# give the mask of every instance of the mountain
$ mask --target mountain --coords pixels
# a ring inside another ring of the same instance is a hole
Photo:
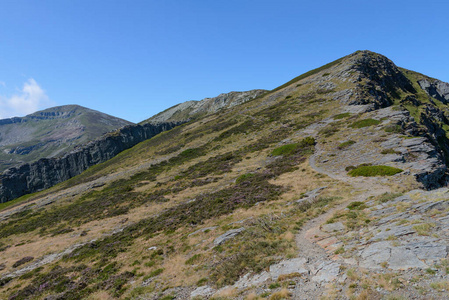
[[[51,108],[33,113],[24,117],[18,117],[0,120],[0,173],[8,168],[16,166],[28,162],[32,162],[45,157],[47,158],[61,156],[71,151],[76,147],[94,139],[106,133],[133,123],[100,112],[76,105],[66,105]]]
[[[193,100],[180,103],[161,112],[142,122],[143,123],[147,123],[156,124],[166,122],[186,122],[198,117],[217,112],[223,109],[232,107],[246,102],[258,97],[267,92],[267,90],[257,89],[248,91],[240,92],[223,93],[216,97],[208,98],[198,101]]]
[[[188,122],[164,131],[55,186],[0,205],[0,299],[319,299],[449,299],[447,275],[449,198],[447,161],[449,157],[447,92],[449,85],[436,79],[399,67],[386,57],[369,51],[358,51],[299,76],[279,87],[243,103],[193,118]],[[32,172],[46,174],[49,165],[43,164]],[[178,115],[189,115],[192,110],[188,107],[186,112],[180,109]]]

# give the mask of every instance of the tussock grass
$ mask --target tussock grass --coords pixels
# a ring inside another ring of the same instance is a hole
[[[403,193],[385,193],[383,194],[378,196],[374,199],[382,203],[385,203],[395,199],[395,198],[399,197],[403,195]]]

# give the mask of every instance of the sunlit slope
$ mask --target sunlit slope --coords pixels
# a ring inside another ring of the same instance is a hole
[[[118,297],[125,299],[188,298],[204,286],[213,292],[200,295],[207,298],[224,286],[232,287],[229,298],[244,298],[258,290],[240,289],[234,285],[245,274],[260,274],[284,259],[299,258],[298,246],[295,241],[302,227],[310,220],[341,206],[358,196],[378,197],[376,193],[366,194],[370,187],[384,187],[393,193],[402,193],[415,188],[432,188],[445,181],[445,138],[436,134],[441,129],[444,135],[446,123],[435,119],[437,114],[428,113],[427,105],[441,101],[427,94],[414,77],[417,73],[401,70],[383,56],[367,51],[355,53],[305,74],[274,90],[245,103],[205,116],[162,133],[59,185],[23,199],[26,203],[1,213],[0,247],[3,260],[0,281],[2,297],[16,299],[43,299],[51,294],[66,299]],[[366,213],[354,212],[355,219],[347,218],[352,229],[364,229],[372,221]],[[281,284],[272,288],[267,297],[281,289]],[[439,104],[433,105],[445,114],[445,107]]]

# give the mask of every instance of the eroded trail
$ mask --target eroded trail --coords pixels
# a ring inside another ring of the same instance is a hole
[[[350,202],[357,201],[365,202],[369,198],[373,196],[377,196],[391,191],[389,187],[378,182],[372,178],[355,178],[340,174],[333,173],[317,165],[317,158],[322,152],[321,148],[317,145],[314,153],[309,159],[309,165],[317,172],[328,176],[336,180],[349,184],[353,187],[353,191],[351,192],[354,196],[330,209],[325,213],[305,223],[301,230],[297,233],[295,238],[298,251],[298,257],[305,259],[306,263],[304,267],[309,271],[309,275],[302,284],[296,286],[293,292],[294,299],[316,299],[321,297],[326,294],[326,285],[331,282],[342,281],[346,280],[346,275],[340,270],[347,265],[345,261],[337,255],[333,254],[341,246],[341,242],[332,233],[332,231],[339,231],[340,227],[334,226],[323,230],[322,225],[338,211],[343,210]]]

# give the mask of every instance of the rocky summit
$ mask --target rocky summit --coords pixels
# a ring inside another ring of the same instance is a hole
[[[110,133],[58,159],[44,159],[12,169],[3,174],[0,190],[10,201],[0,204],[0,298],[5,299],[449,299],[449,191],[447,186],[449,153],[449,84],[400,67],[382,55],[368,51],[358,51],[299,76],[272,91],[258,90],[230,93],[199,101],[182,103],[142,122]]]

